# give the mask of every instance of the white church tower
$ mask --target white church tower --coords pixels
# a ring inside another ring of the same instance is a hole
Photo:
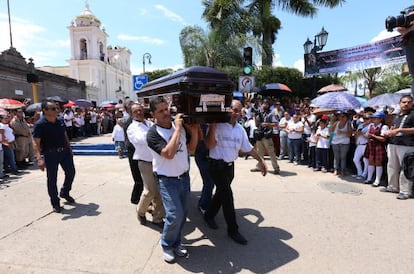
[[[106,45],[109,36],[101,26],[101,22],[90,10],[88,1],[86,0],[84,11],[79,15],[75,19],[68,28],[70,32],[71,52],[71,57],[68,61],[70,68],[69,77],[80,80],[85,81],[87,86],[87,99],[93,100],[99,103],[103,101],[124,99],[127,95],[134,100],[136,96],[133,90],[132,83],[132,78],[130,68],[130,58],[131,54],[130,50],[124,47]]]

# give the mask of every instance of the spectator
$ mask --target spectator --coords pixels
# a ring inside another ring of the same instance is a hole
[[[117,152],[120,159],[122,159],[125,148],[125,138],[124,134],[123,123],[122,118],[118,118],[117,121],[117,123],[113,129],[112,136],[112,141],[113,141],[115,145],[115,149]]]
[[[279,127],[280,145],[280,149],[279,160],[283,160],[286,155],[287,157],[288,149],[288,134],[287,127],[288,123],[291,119],[291,117],[288,111],[286,111],[284,112],[284,116],[279,122]]]
[[[302,122],[300,120],[298,114],[294,114],[292,118],[288,123],[287,127],[288,137],[289,161],[291,163],[295,162],[295,165],[298,165],[301,161],[301,154],[300,156],[302,138],[302,134],[304,130],[304,126]]]
[[[347,154],[349,150],[350,142],[350,137],[352,134],[352,130],[351,123],[348,118],[347,114],[345,112],[339,111],[337,115],[339,119],[333,123],[329,129],[333,136],[331,141],[334,157],[334,175],[340,175],[345,176],[347,168]]]
[[[359,180],[365,180],[367,176],[368,172],[368,158],[364,157],[365,152],[368,141],[367,135],[369,130],[370,121],[370,117],[366,114],[362,116],[363,122],[358,124],[355,131],[354,136],[355,138],[356,148],[354,152],[353,161],[355,165],[357,173],[351,176]],[[361,162],[361,158],[363,163],[363,168]]]
[[[388,186],[380,191],[387,192],[392,192],[399,193],[396,199],[407,200],[412,194],[412,190],[413,182],[407,179],[402,169],[402,162],[406,153],[414,152],[414,120],[413,101],[413,97],[409,95],[406,95],[401,97],[399,104],[401,110],[392,123],[391,129],[384,135],[388,137],[388,146],[387,150],[388,162],[387,170],[388,172]]]
[[[388,126],[383,124],[382,121],[385,117],[385,114],[382,112],[375,112],[371,117],[372,122],[368,128],[368,133],[366,136],[368,139],[368,143],[365,152],[365,157],[369,160],[367,179],[363,182],[366,184],[371,184],[374,172],[375,170],[375,181],[372,186],[376,187],[379,186],[383,171],[383,165],[386,160],[386,146],[385,142],[386,140],[385,133],[389,130]]]

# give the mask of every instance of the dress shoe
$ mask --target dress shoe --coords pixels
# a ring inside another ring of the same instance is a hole
[[[212,229],[218,229],[218,226],[215,221],[214,218],[208,218],[205,216],[204,215],[204,219],[208,226]]]
[[[232,233],[228,235],[237,243],[243,245],[247,245],[247,241],[248,242],[239,232],[234,232],[236,233]]]
[[[61,192],[60,197],[64,199],[69,203],[75,203],[75,199],[68,194],[62,194]]]
[[[54,205],[53,207],[53,211],[57,213],[61,213],[62,207],[59,205]]]
[[[141,225],[146,225],[147,219],[146,221],[146,216],[143,216],[137,215],[138,217],[138,219]]]

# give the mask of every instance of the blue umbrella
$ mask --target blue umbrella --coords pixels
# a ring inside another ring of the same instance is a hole
[[[329,92],[317,97],[311,101],[311,103],[320,108],[328,109],[345,110],[356,109],[360,108],[361,104],[354,96],[345,92]]]

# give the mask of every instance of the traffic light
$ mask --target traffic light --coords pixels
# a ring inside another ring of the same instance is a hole
[[[253,70],[252,53],[252,47],[245,47],[243,50],[243,73],[246,75],[251,75]]]

